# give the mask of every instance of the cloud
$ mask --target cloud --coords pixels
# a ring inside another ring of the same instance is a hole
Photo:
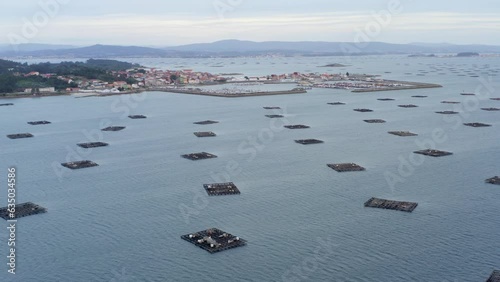
[[[353,41],[357,31],[364,28],[369,23],[376,22],[371,13],[349,12],[332,12],[328,13],[301,14],[297,13],[280,14],[273,16],[268,14],[260,15],[219,18],[213,15],[201,17],[193,14],[177,13],[166,15],[140,15],[121,13],[87,16],[59,16],[52,19],[33,42],[87,44],[102,43],[106,44],[167,45],[207,42],[231,38],[261,41],[267,40],[320,41]],[[382,28],[380,38],[391,42],[426,41],[425,37],[460,43],[477,43],[477,35],[474,42],[467,42],[467,33],[460,38],[455,34],[453,38],[445,38],[442,31],[459,30],[477,34],[484,34],[490,44],[495,43],[486,34],[498,34],[498,26],[500,26],[500,13],[465,13],[421,12],[419,13],[404,13],[393,15],[391,23]],[[0,34],[22,29],[21,23],[11,24],[2,25]],[[421,38],[412,38],[412,32],[418,33]],[[500,44],[500,37],[496,36],[496,44]],[[380,41],[378,37],[373,41]]]

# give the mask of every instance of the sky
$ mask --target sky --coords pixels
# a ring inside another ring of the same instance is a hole
[[[114,0],[2,0],[0,15],[0,44],[33,43],[64,44],[82,46],[97,44],[154,46],[171,46],[231,39],[259,41],[339,41],[347,42],[368,41],[377,41],[393,43],[411,43],[415,42],[500,45],[500,4],[498,0],[453,1],[445,0],[306,0],[161,0],[122,1]]]

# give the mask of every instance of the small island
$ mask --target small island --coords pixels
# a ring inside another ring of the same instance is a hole
[[[345,65],[338,63],[333,63],[331,64],[324,65],[322,66],[317,66],[320,67],[324,68],[327,67],[347,67],[347,65]]]

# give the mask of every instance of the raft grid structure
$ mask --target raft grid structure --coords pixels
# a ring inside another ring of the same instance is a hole
[[[205,152],[200,152],[202,153],[194,153],[181,155],[181,157],[191,160],[195,161],[200,160],[216,158],[218,157],[216,155]]]
[[[489,124],[479,123],[475,122],[477,123],[464,123],[465,126],[474,127],[476,128],[481,127],[489,127],[493,126]]]
[[[103,142],[92,142],[90,143],[83,143],[77,144],[77,146],[88,149],[88,148],[92,148],[103,147],[108,146],[110,144]]]
[[[452,111],[438,111],[435,113],[441,114],[445,114],[449,115],[454,114],[458,114],[458,112]]]
[[[33,125],[44,125],[51,124],[51,122],[47,121],[35,121],[31,122],[28,122],[28,124]]]
[[[361,112],[372,112],[374,111],[370,109],[358,108],[359,109],[354,109],[354,111]]]
[[[194,122],[194,124],[201,125],[208,125],[220,123],[218,121],[208,120],[204,121]]]
[[[369,123],[375,124],[386,123],[386,121],[381,119],[371,119],[367,120],[364,120],[364,122]]]
[[[390,131],[387,133],[394,135],[402,137],[405,137],[418,136],[418,134],[410,132],[411,131]]]
[[[128,117],[131,119],[146,119],[147,117],[143,115],[129,115]]]
[[[316,139],[303,139],[299,140],[294,140],[296,143],[304,145],[319,144],[324,143],[324,141]]]
[[[15,104],[11,103],[2,103],[4,104],[0,104],[0,106],[12,106]]]
[[[482,110],[487,111],[500,111],[500,108],[496,108],[490,107],[492,108],[481,108]]]
[[[215,196],[234,195],[238,195],[241,193],[240,192],[236,185],[232,182],[227,182],[229,183],[225,183],[205,184],[203,185],[206,191],[209,196]]]
[[[405,108],[415,108],[419,106],[412,104],[406,104],[404,105],[398,105],[398,107]]]
[[[262,108],[265,108],[263,109],[270,110],[278,110],[282,108],[275,106],[267,106]]]
[[[288,129],[306,129],[310,128],[310,126],[304,125],[285,125],[284,127]]]
[[[334,170],[338,172],[349,172],[359,171],[363,171],[367,170],[363,167],[354,163],[341,163],[339,164],[327,164],[327,166]]]
[[[38,214],[47,212],[47,209],[31,202],[27,202],[27,203],[18,204],[15,206],[15,210],[12,214],[7,207],[0,208],[0,217],[1,217],[6,220],[11,220]],[[11,214],[15,215],[13,216],[15,217],[10,217]]]
[[[213,132],[209,131],[207,132],[194,132],[193,134],[196,136],[201,138],[206,137],[214,137],[218,136]]]
[[[31,138],[35,136],[30,133],[21,133],[19,134],[13,134],[7,135],[8,138],[13,139],[18,139]]]
[[[408,212],[412,212],[418,205],[418,203],[410,202],[396,201],[376,198],[372,197],[366,202],[364,204],[365,207],[377,208],[393,210]]]
[[[127,127],[124,126],[109,126],[111,127],[107,127],[103,129],[100,130],[103,131],[115,132],[123,130]]]
[[[347,105],[345,103],[341,102],[333,102],[329,103],[326,104],[330,105]]]
[[[395,99],[389,98],[380,98],[376,100],[380,101],[395,101]]]
[[[454,153],[449,152],[432,149],[428,149],[424,150],[416,151],[413,153],[429,156],[436,157],[440,157],[452,155]]]
[[[285,116],[281,115],[265,115],[266,117],[271,118],[282,118]]]
[[[181,236],[182,239],[193,244],[202,249],[212,254],[215,253],[239,247],[245,246],[248,242],[238,237],[223,231],[216,228],[212,228],[207,230]]]
[[[85,160],[81,161],[72,162],[64,163],[60,164],[65,167],[73,170],[87,168],[94,167],[98,166],[98,164],[88,160]]]

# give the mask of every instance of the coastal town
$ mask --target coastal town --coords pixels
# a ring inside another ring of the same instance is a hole
[[[24,73],[13,68],[8,69],[8,75],[19,81],[13,92],[1,94],[7,97],[18,97],[68,95],[77,93],[86,96],[102,96],[135,93],[145,91],[156,91],[213,96],[232,97],[305,93],[313,88],[336,89],[343,89],[355,92],[363,92],[441,87],[440,85],[423,83],[386,80],[377,75],[340,73],[312,72],[306,73],[296,72],[255,76],[249,76],[239,73],[213,73],[197,71],[191,69],[167,70],[156,68],[148,68],[119,61],[105,60],[109,64],[115,64],[121,66],[129,66],[130,68],[119,70],[115,69],[105,70],[98,68],[92,68],[90,74],[88,70],[77,72],[64,73],[32,71]],[[289,89],[276,91],[257,89],[250,87],[267,84],[277,84],[292,85]],[[220,89],[212,89],[204,86],[223,85],[227,86]],[[98,64],[100,60],[88,60],[94,64]],[[58,69],[56,65],[48,70]],[[37,69],[36,65],[31,69]]]

